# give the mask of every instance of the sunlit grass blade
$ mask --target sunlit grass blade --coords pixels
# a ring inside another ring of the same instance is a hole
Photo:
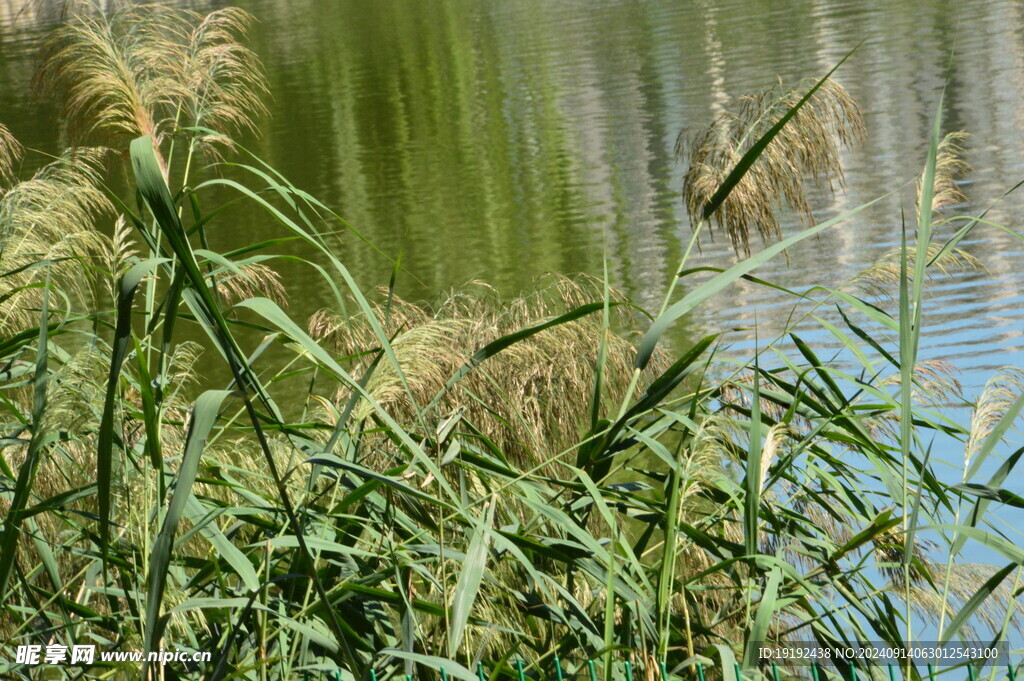
[[[484,518],[472,528],[472,538],[467,549],[465,562],[452,597],[451,612],[448,636],[448,656],[455,659],[474,603],[477,598],[487,563],[494,512],[494,504],[487,504],[484,510]]]
[[[99,527],[101,542],[101,551],[105,552],[109,544],[110,528],[110,507],[112,495],[114,420],[118,403],[117,390],[122,368],[128,349],[132,326],[132,309],[135,293],[142,280],[161,264],[169,262],[165,259],[156,258],[145,260],[134,265],[120,280],[117,307],[117,315],[112,352],[98,440],[97,459],[97,494],[99,506]]]
[[[147,585],[144,650],[147,654],[158,649],[165,624],[160,616],[168,573],[172,560],[172,550],[178,523],[192,494],[192,488],[207,439],[217,420],[222,403],[231,394],[227,391],[206,391],[197,399],[191,413],[189,429],[186,437],[185,446],[172,491],[149,561],[149,581]],[[143,677],[145,677],[149,662],[143,665]]]
[[[887,197],[887,195],[878,198],[812,227],[806,229],[773,245],[767,247],[760,252],[744,260],[696,287],[667,309],[656,320],[643,336],[639,345],[635,365],[639,370],[647,366],[658,342],[673,322],[694,309],[700,304],[753,270],[801,242],[844,221]]]
[[[754,620],[747,637],[742,666],[746,669],[755,669],[760,659],[759,647],[766,645],[766,635],[776,615],[779,590],[782,580],[782,572],[777,567],[768,573],[767,580],[763,589]]]

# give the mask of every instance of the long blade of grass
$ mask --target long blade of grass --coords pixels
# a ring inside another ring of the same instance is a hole
[[[676,320],[694,309],[700,304],[742,277],[786,250],[807,239],[853,216],[889,196],[892,192],[859,206],[843,214],[811,227],[766,248],[762,251],[742,261],[695,288],[667,309],[656,320],[642,338],[638,348],[635,366],[639,369],[645,368],[649,362],[657,343],[671,324]]]
[[[484,512],[485,518],[473,528],[473,536],[466,554],[466,559],[462,567],[452,599],[451,614],[449,619],[448,652],[449,657],[455,658],[463,637],[473,605],[478,595],[486,565],[494,513],[494,503],[488,503]]]
[[[910,592],[911,586],[910,571],[914,550],[913,540],[916,529],[916,515],[911,512],[908,474],[915,432],[914,428],[912,398],[922,315],[922,297],[928,247],[931,241],[932,211],[936,166],[941,133],[943,98],[940,94],[936,109],[926,164],[921,183],[913,277],[908,286],[908,252],[905,222],[901,238],[899,318],[900,358],[900,443],[902,463],[902,499],[898,500],[902,509],[904,540],[902,563],[904,588],[906,639],[908,644],[913,641]]]
[[[969,620],[978,609],[998,588],[1009,574],[1018,569],[1019,565],[1015,563],[1010,563],[998,571],[982,584],[966,603],[964,603],[957,615],[951,620],[948,626],[942,634],[939,643],[941,645],[951,640]]]
[[[975,217],[968,218],[967,223],[956,232],[935,254],[929,261],[929,266],[941,260],[953,251],[962,240],[969,235],[972,230],[980,224],[986,224],[985,217],[995,206],[998,202],[1024,185],[1024,179],[1007,190],[979,215]]]
[[[978,498],[997,502],[1017,508],[1024,508],[1024,497],[1021,496],[1007,489],[994,487],[975,483],[964,483],[951,487],[951,491],[961,492]]]
[[[1005,557],[1014,561],[1019,565],[1024,566],[1024,549],[1004,538],[993,533],[973,527],[951,524],[937,524],[920,529],[933,529],[959,532],[967,537],[993,549]]]
[[[760,514],[761,490],[763,482],[761,471],[762,450],[760,372],[757,367],[757,360],[755,355],[754,381],[752,389],[750,417],[748,432],[748,449],[746,467],[743,518],[744,545],[747,556],[754,557],[758,552],[758,527],[761,519]]]
[[[260,588],[260,579],[248,558],[220,529],[193,493],[189,498],[184,511],[191,523],[193,528],[206,538],[216,550],[218,554],[238,575],[247,590],[254,592]]]
[[[190,498],[200,459],[211,431],[216,422],[223,402],[232,393],[222,390],[210,390],[198,397],[191,411],[190,423],[181,460],[170,501],[168,505],[149,560],[149,579],[146,604],[144,650],[147,654],[158,649],[164,626],[160,614],[168,573],[171,563],[174,538],[180,518]],[[142,677],[146,678],[148,659],[143,666]]]
[[[609,284],[607,255],[603,261],[604,270],[603,283],[603,298],[602,321],[598,351],[595,363],[593,390],[591,400],[591,429],[595,428],[600,418],[601,404],[604,393],[604,378],[607,362],[607,336],[610,326],[609,314],[611,301]]]
[[[1000,466],[988,481],[986,487],[998,490],[1024,454],[1024,446],[1011,454]],[[975,527],[985,515],[992,500],[980,496],[973,509],[967,522],[969,526]],[[966,540],[964,536],[958,535],[952,543],[950,557],[958,554]]]
[[[117,402],[117,388],[131,333],[131,315],[135,292],[142,280],[158,266],[169,261],[162,258],[151,258],[135,264],[120,279],[117,306],[117,316],[112,347],[111,360],[98,438],[97,455],[97,494],[101,551],[106,552],[109,542],[111,490],[113,462],[114,419]]]
[[[447,381],[444,390],[437,395],[428,406],[428,410],[440,400],[444,393],[478,366],[485,361],[511,346],[543,331],[575,320],[598,311],[605,310],[606,302],[595,302],[586,304],[548,321],[508,334],[492,341],[474,353]],[[621,303],[610,302],[607,306],[613,308]]]
[[[462,681],[479,681],[476,675],[471,672],[464,666],[454,660],[428,655],[410,652],[394,648],[385,648],[380,651],[381,656],[388,656],[411,661],[436,670],[442,670],[447,674]]]
[[[776,567],[771,570],[764,588],[754,621],[749,631],[744,653],[743,663],[744,669],[755,669],[760,658],[758,648],[765,645],[768,629],[772,622],[777,610],[779,588],[782,580],[782,571]]]

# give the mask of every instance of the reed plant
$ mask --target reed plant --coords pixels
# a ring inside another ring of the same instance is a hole
[[[919,362],[926,278],[974,263],[958,244],[987,220],[984,215],[941,224],[937,208],[953,199],[957,138],[940,135],[941,101],[917,201],[918,219],[899,252],[841,287],[793,293],[799,314],[748,361],[729,360],[713,332],[671,353],[660,340],[674,322],[735,282],[786,249],[855,217],[865,205],[748,254],[751,232],[778,237],[777,202],[804,211],[803,178],[808,171],[839,178],[837,146],[862,134],[857,106],[830,78],[755,97],[697,137],[684,194],[696,221],[693,248],[707,219],[725,228],[743,259],[701,281],[683,259],[658,312],[648,318],[600,279],[556,276],[515,300],[504,300],[482,285],[454,292],[433,306],[405,303],[392,287],[365,293],[325,241],[325,231],[349,227],[337,214],[240,145],[231,135],[257,126],[264,80],[242,37],[250,17],[235,9],[201,15],[162,8],[152,14],[129,8],[108,16],[81,14],[56,33],[39,81],[63,99],[69,141],[109,145],[109,155],[75,146],[31,179],[13,178],[19,146],[0,127],[0,305],[6,306],[0,348],[3,535],[0,539],[0,632],[5,676],[31,679],[34,669],[14,662],[16,645],[95,644],[105,649],[210,651],[211,662],[162,665],[122,662],[52,668],[55,678],[297,678],[306,673],[361,680],[406,674],[473,681],[481,661],[492,678],[513,676],[517,658],[530,674],[585,671],[590,659],[608,680],[623,674],[611,661],[623,654],[651,681],[662,674],[690,679],[699,660],[714,679],[763,678],[757,645],[795,641],[912,643],[919,621],[935,621],[941,640],[1006,641],[1019,622],[1022,551],[993,523],[993,509],[1022,503],[1006,485],[1022,452],[1005,444],[1024,405],[1020,371],[1006,370],[978,398],[970,424],[960,424],[940,408],[957,391],[946,366]],[[231,226],[231,208],[242,201],[263,212],[285,238],[300,241],[333,306],[310,320],[295,319],[284,309],[289,294],[270,267],[279,239],[213,252],[205,233]],[[940,437],[964,446],[960,483],[943,482],[927,442]],[[847,361],[825,360],[796,332],[797,321],[816,323],[847,350]],[[136,200],[111,192],[102,161],[127,161]],[[1005,566],[976,565],[964,559],[967,542],[984,544],[1004,557]],[[220,382],[198,363],[223,365],[231,379]],[[996,474],[980,480],[983,463],[1001,457]],[[196,327],[209,339],[203,348],[186,338]],[[818,313],[838,306],[841,325]]]

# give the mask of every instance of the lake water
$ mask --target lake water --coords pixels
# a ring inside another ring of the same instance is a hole
[[[298,185],[320,197],[385,252],[402,256],[401,296],[427,300],[473,279],[483,279],[511,296],[545,271],[601,273],[606,256],[614,284],[647,308],[656,308],[691,233],[679,196],[684,168],[672,153],[678,131],[703,125],[738,95],[824,73],[863,39],[864,43],[836,76],[862,104],[868,133],[865,142],[845,152],[846,192],[814,196],[815,219],[822,220],[899,187],[921,171],[936,101],[950,68],[943,129],[969,131],[966,157],[975,170],[963,179],[970,211],[979,211],[1024,177],[1024,7],[1016,2],[725,1],[380,3],[357,0],[237,0],[259,19],[252,42],[267,68],[273,96],[270,119],[253,148]],[[1024,242],[997,229],[983,228],[964,246],[991,269],[934,280],[926,311],[922,357],[947,359],[963,371],[961,381],[974,393],[1000,364],[1024,365]],[[757,271],[757,275],[792,289],[839,285],[899,242],[900,206],[913,214],[913,189],[907,189]],[[50,152],[58,147],[52,105],[32,98],[29,87],[38,41],[65,2],[61,0],[0,0],[0,117],[27,146]],[[689,321],[686,332],[762,324],[762,339],[790,313],[790,297],[745,284],[726,290]],[[340,235],[333,244],[364,287],[386,284],[391,265],[350,235]],[[329,302],[318,284],[302,289],[310,270],[284,270],[298,318]],[[727,266],[737,261],[724,237],[704,244],[692,265]],[[988,217],[1019,232],[1024,190],[1000,202]],[[279,235],[278,227],[254,215],[242,215],[233,227],[250,239]],[[730,333],[733,353],[752,348],[751,331]],[[822,347],[834,344],[812,326],[803,332]],[[221,242],[238,244],[233,233],[220,233]],[[217,2],[196,2],[200,10],[222,5]]]

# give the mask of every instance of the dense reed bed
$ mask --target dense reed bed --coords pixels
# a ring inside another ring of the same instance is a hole
[[[5,677],[33,679],[39,670],[15,661],[17,645],[95,645],[108,650],[183,650],[212,652],[210,662],[158,664],[113,662],[48,667],[49,678],[247,679],[441,677],[473,681],[479,661],[491,677],[511,678],[520,659],[529,675],[552,675],[556,657],[567,671],[585,673],[588,659],[607,680],[625,673],[611,662],[628,658],[643,678],[694,678],[697,660],[710,678],[761,678],[760,642],[913,643],[926,623],[941,641],[1006,641],[1019,626],[1024,551],[1003,535],[990,514],[1024,504],[1006,485],[1023,451],[1007,444],[1024,403],[1024,374],[1010,367],[993,378],[962,425],[942,407],[962,399],[948,365],[918,361],[927,280],[953,269],[983,266],[956,246],[994,227],[984,217],[948,218],[938,209],[958,202],[959,136],[935,128],[900,250],[842,287],[793,292],[796,313],[786,333],[762,341],[750,363],[721,360],[717,333],[691,339],[676,355],[662,339],[671,325],[741,278],[757,283],[756,267],[833,228],[855,229],[858,209],[784,237],[774,213],[783,204],[809,216],[802,183],[841,184],[840,148],[865,134],[856,103],[830,77],[749,97],[680,148],[690,164],[684,194],[695,223],[688,255],[711,224],[727,231],[740,259],[708,276],[681,263],[658,311],[639,311],[600,278],[554,275],[511,302],[476,283],[427,305],[402,301],[392,286],[364,292],[322,235],[349,226],[327,205],[300,189],[233,139],[258,127],[265,80],[242,38],[251,18],[235,8],[202,14],[149,8],[71,17],[47,44],[38,86],[59,99],[71,147],[32,177],[18,177],[19,144],[0,126],[0,444],[0,636]],[[308,320],[288,315],[288,290],[272,267],[283,238],[301,243],[334,305]],[[278,225],[281,239],[249,244],[231,220],[244,202]],[[848,350],[842,362],[822,358],[792,330],[807,319],[820,324]],[[1001,556],[1001,565],[974,564],[965,557],[979,543]],[[107,178],[126,171],[135,192],[120,197]],[[214,252],[208,233],[230,232],[231,250]],[[751,233],[782,240],[751,250]],[[843,326],[815,316],[838,306]],[[936,441],[958,458],[938,460]],[[938,465],[961,471],[956,485]],[[216,364],[232,378],[217,383]]]

